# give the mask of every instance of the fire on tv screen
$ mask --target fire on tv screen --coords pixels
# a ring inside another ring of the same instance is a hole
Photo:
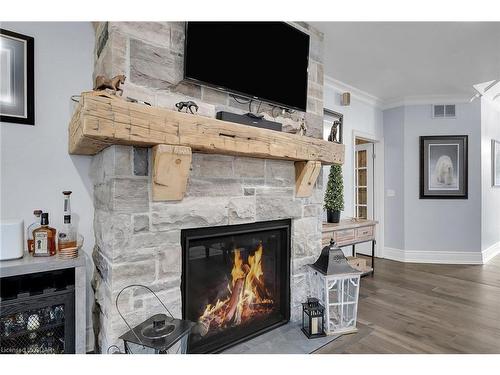
[[[188,22],[186,28],[185,67],[184,75],[186,79],[248,97],[269,102],[281,106],[306,111],[309,44],[309,36],[301,31],[283,22]]]

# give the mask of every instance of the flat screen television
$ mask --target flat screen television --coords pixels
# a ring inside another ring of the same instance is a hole
[[[186,29],[184,79],[250,98],[265,101],[283,107],[305,111],[307,102],[307,92],[309,44],[309,35],[284,22],[187,22]]]

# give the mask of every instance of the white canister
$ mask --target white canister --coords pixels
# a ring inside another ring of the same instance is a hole
[[[5,260],[22,258],[24,253],[24,224],[23,220],[19,219],[8,219],[6,220],[0,220],[0,260]]]

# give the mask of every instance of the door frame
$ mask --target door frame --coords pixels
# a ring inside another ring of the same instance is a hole
[[[362,139],[373,143],[375,156],[373,173],[374,177],[373,198],[374,196],[373,215],[374,220],[378,221],[376,233],[376,240],[377,244],[375,248],[375,257],[384,258],[384,219],[385,187],[384,183],[385,179],[384,174],[384,137],[378,138],[373,134],[354,130],[352,132],[352,149],[353,171],[355,163],[356,139]],[[354,173],[352,182],[353,190],[353,198],[355,198],[355,181],[356,177]]]

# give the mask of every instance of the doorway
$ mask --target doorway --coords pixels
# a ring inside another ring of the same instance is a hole
[[[375,207],[375,174],[374,161],[375,157],[374,146],[374,142],[360,137],[355,137],[354,160],[353,167],[354,165],[354,216],[359,219],[373,220]],[[371,243],[364,243],[356,246],[357,253],[371,255]]]

